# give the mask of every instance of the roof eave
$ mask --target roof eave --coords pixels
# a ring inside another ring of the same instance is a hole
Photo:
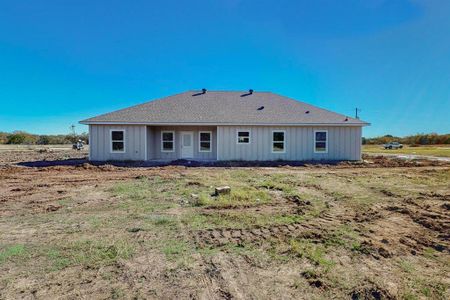
[[[202,126],[208,125],[209,126],[230,126],[234,125],[243,126],[362,126],[360,127],[372,125],[366,122],[356,123],[292,123],[254,123],[232,122],[134,122],[112,121],[101,121],[83,120],[78,123],[86,125],[152,125],[156,126],[158,125],[189,126],[193,126],[197,125]]]

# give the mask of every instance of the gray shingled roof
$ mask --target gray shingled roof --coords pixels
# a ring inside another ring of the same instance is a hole
[[[81,121],[82,124],[113,123],[160,124],[203,124],[278,125],[328,124],[333,125],[369,125],[366,122],[326,110],[295,100],[269,92],[255,92],[251,94],[247,92],[211,91],[204,93],[197,91],[189,91],[182,93],[112,112],[101,115]]]

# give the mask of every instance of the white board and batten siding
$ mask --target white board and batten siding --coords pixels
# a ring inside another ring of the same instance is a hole
[[[90,141],[90,154],[89,159],[93,161],[121,161],[132,160],[136,161],[153,160],[175,160],[181,158],[180,149],[181,131],[192,131],[194,140],[194,160],[246,160],[250,161],[285,160],[297,161],[312,160],[361,160],[361,126],[322,126],[318,127],[302,126],[162,126],[128,125],[89,125]],[[125,130],[125,151],[121,153],[111,152],[111,130]],[[326,130],[328,148],[326,153],[315,153],[314,148],[314,133],[318,130]],[[161,131],[175,131],[175,148],[173,152],[161,152]],[[285,131],[285,153],[272,153],[272,131]],[[200,152],[198,144],[199,131],[212,131],[211,152]],[[250,130],[250,144],[241,144],[237,143],[237,130]]]
[[[217,132],[218,136],[218,160],[247,160],[251,161],[284,160],[298,161],[307,160],[361,160],[361,126],[328,126],[324,127],[282,126],[218,126]],[[328,133],[327,137],[328,149],[327,153],[315,153],[314,148],[314,132],[318,130],[326,130]],[[285,153],[272,153],[272,132],[277,130],[285,132]],[[249,144],[237,144],[237,131],[246,130],[250,131],[251,140]]]
[[[217,155],[216,152],[216,126],[148,126],[148,147],[149,154],[147,158],[157,160],[176,160],[182,158],[181,151],[181,132],[192,132],[193,136],[193,155],[192,159],[197,160],[216,160]],[[164,131],[174,132],[175,135],[174,140],[174,150],[169,152],[162,151],[161,146],[161,133]],[[211,150],[206,152],[199,151],[199,136],[200,132],[211,132]]]
[[[129,160],[138,161],[146,159],[146,126],[134,125],[90,125],[89,127],[90,143],[90,155],[89,159],[93,161],[106,161],[111,160],[124,161]],[[125,150],[123,153],[111,152],[111,130],[124,130],[125,136]]]
[[[134,161],[157,160],[167,161],[181,159],[181,132],[192,132],[193,140],[193,155],[192,159],[199,160],[214,160],[217,158],[216,149],[216,126],[157,126],[135,125],[89,125],[90,143],[90,154],[89,159],[93,161],[123,161],[130,160]],[[125,134],[125,148],[123,153],[115,152],[111,152],[111,130],[124,130]],[[166,152],[162,151],[161,146],[161,131],[170,131],[175,133],[174,144],[174,150]],[[199,132],[211,132],[211,147],[210,151],[200,151],[199,147]]]

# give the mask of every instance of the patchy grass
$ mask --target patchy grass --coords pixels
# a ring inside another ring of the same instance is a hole
[[[48,269],[51,271],[59,271],[64,269],[72,265],[72,262],[70,258],[63,255],[60,250],[59,250],[55,248],[51,248],[49,249],[48,249],[46,254],[47,258],[51,261],[52,266]]]
[[[151,179],[140,179],[133,181],[119,183],[110,188],[110,192],[121,200],[118,205],[119,208],[137,213],[146,213],[158,211],[171,208],[176,206],[176,200],[174,197],[175,194],[172,189],[172,185],[170,181],[166,182],[158,177]],[[160,189],[165,186],[167,188]]]
[[[445,283],[445,276],[440,278],[437,276],[427,276],[418,271],[419,266],[409,260],[402,259],[397,262],[401,271],[405,274],[404,276],[405,286],[401,293],[402,298],[407,299],[420,299],[424,297],[424,296],[429,299],[446,299],[446,293],[449,285]]]
[[[149,216],[145,218],[145,222],[148,223],[152,224],[156,226],[160,226],[166,228],[166,229],[170,228],[171,229],[176,228],[178,224],[178,220],[174,217],[173,216],[157,215],[149,215]]]
[[[363,153],[376,153],[399,154],[405,154],[418,155],[429,156],[446,157],[450,157],[450,145],[435,146],[437,145],[431,146],[425,146],[411,147],[406,145],[401,149],[385,149],[380,145],[363,145]]]
[[[315,244],[308,240],[303,239],[301,240],[294,240],[294,239],[290,241],[288,250],[290,254],[302,258],[306,258],[314,264],[328,270],[335,265],[335,262],[330,259],[326,258],[326,249],[324,245],[320,244]]]
[[[229,211],[231,212],[211,213],[193,213],[186,215],[182,221],[185,224],[189,227],[196,230],[201,229],[226,228],[233,228],[238,229],[260,226],[290,224],[300,222],[304,220],[304,216],[295,214],[278,214],[268,215],[250,212],[239,212]]]
[[[169,167],[108,170],[86,172],[90,176],[99,172],[94,179],[67,178],[73,185],[80,184],[85,188],[82,197],[60,199],[61,193],[45,191],[41,194],[14,196],[20,175],[3,175],[8,185],[5,211],[16,213],[0,219],[0,299],[31,297],[35,289],[42,298],[86,296],[93,298],[109,297],[162,298],[240,297],[245,298],[298,298],[299,292],[306,299],[344,299],[357,295],[388,295],[401,299],[448,299],[448,282],[443,274],[449,274],[448,253],[422,245],[447,245],[438,226],[448,211],[448,182],[450,174],[448,168],[375,169],[301,168],[198,168]],[[41,199],[67,207],[48,214],[35,199]],[[230,195],[211,196],[216,186],[230,185],[232,190]],[[60,171],[49,168],[37,174],[53,181]],[[408,207],[408,216],[389,207]],[[90,183],[105,177],[109,177],[96,188]],[[77,187],[66,191],[67,195],[76,195]],[[389,256],[379,255],[384,248]],[[77,169],[71,177],[84,172]],[[400,224],[392,226],[391,218]],[[79,278],[70,272],[79,272]],[[383,284],[383,280],[389,281],[389,286]],[[35,192],[34,185],[29,190]]]
[[[49,248],[46,253],[47,257],[52,261],[53,266],[53,270],[60,270],[70,266],[75,266],[79,265],[93,268],[110,265],[115,263],[121,259],[129,259],[133,254],[136,248],[131,243],[124,240],[81,240],[77,241],[73,241],[60,245]]]
[[[17,260],[23,257],[27,254],[27,252],[24,245],[20,244],[16,244],[18,245],[13,245],[7,246],[3,249],[0,248],[0,265],[8,261],[13,260]]]
[[[235,189],[233,188],[230,193],[231,194],[226,194],[217,196],[213,196],[206,193],[201,193],[196,204],[198,206],[213,208],[229,208],[246,207],[262,205],[270,202],[271,198],[268,192],[255,189],[256,188],[239,188]]]
[[[179,240],[172,239],[164,241],[164,247],[163,245],[162,251],[166,256],[169,259],[174,259],[180,256],[182,256],[188,253],[190,248],[189,244],[185,241],[183,240]]]
[[[340,225],[337,229],[333,231],[328,235],[326,237],[323,241],[324,245],[328,247],[333,247],[337,246],[345,248],[349,250],[359,251],[361,247],[359,240],[359,235],[351,226],[347,225]]]
[[[70,197],[66,197],[64,198],[63,198],[59,200],[58,199],[58,204],[64,207],[66,207],[70,205],[73,201],[74,200]]]

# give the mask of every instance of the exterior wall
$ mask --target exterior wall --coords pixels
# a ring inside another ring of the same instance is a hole
[[[309,127],[279,126],[275,127],[263,126],[218,126],[218,160],[299,160],[361,160],[361,127]],[[327,153],[314,153],[314,130],[328,130],[328,149]],[[286,150],[285,153],[272,153],[272,130],[284,130],[286,142],[285,145]],[[237,144],[237,130],[250,130],[251,139],[250,144]]]
[[[192,131],[193,133],[194,159],[199,160],[216,160],[216,149],[217,144],[216,135],[216,127],[206,126],[148,126],[147,136],[149,137],[148,142],[148,159],[163,160],[175,160],[181,158],[181,131]],[[161,152],[161,131],[175,131],[174,152]],[[199,152],[199,131],[212,131],[211,152]]]
[[[193,131],[194,159],[199,160],[303,160],[361,160],[361,127],[305,127],[283,126],[278,127],[262,126],[158,126],[133,125],[89,125],[90,141],[90,160],[95,161],[120,160],[173,160],[181,158],[181,131]],[[111,153],[111,140],[110,131],[116,129],[125,130],[125,153]],[[314,130],[328,130],[328,153],[314,153]],[[286,153],[272,153],[272,130],[284,130],[286,134]],[[161,134],[164,130],[175,131],[175,152],[161,152]],[[212,131],[211,152],[199,152],[199,131]],[[240,129],[251,131],[251,144],[237,144],[236,132]]]
[[[135,160],[137,161],[146,159],[146,147],[145,143],[146,137],[146,126],[138,125],[89,125],[90,145],[90,155],[89,153],[90,160],[95,161],[122,160]],[[111,135],[110,131],[115,129],[120,130],[125,130],[125,153],[111,153]]]
[[[155,155],[154,142],[155,131],[153,127],[148,127],[147,125],[146,130],[147,140],[147,159],[154,159]]]

